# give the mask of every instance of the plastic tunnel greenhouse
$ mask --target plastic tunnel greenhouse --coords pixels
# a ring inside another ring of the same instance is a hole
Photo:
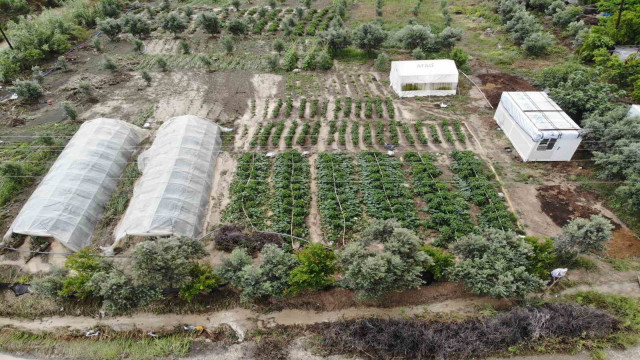
[[[33,236],[53,237],[73,252],[89,245],[96,224],[103,213],[105,206],[116,187],[125,167],[139,144],[147,135],[146,131],[120,120],[101,118],[85,122],[71,139],[17,216],[5,236],[6,241],[15,233]]]
[[[120,240],[128,235],[141,236],[165,236],[174,235],[188,237],[196,237],[201,233],[211,192],[215,161],[221,148],[220,128],[215,124],[205,119],[190,115],[171,118],[161,126],[151,147],[139,157],[138,162],[142,175],[135,186],[133,196],[123,218],[115,230],[116,243],[111,246],[116,247]]]

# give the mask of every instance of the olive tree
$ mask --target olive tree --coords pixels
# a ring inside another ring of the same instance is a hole
[[[161,25],[163,29],[167,31],[172,33],[176,38],[178,33],[182,33],[188,26],[185,20],[178,13],[174,11],[165,16],[162,20],[162,24]]]
[[[231,33],[235,35],[239,35],[246,34],[247,32],[247,26],[245,22],[240,19],[236,18],[234,18],[229,21],[227,25],[227,30]]]
[[[152,241],[145,241],[136,245],[133,252],[134,256],[132,265],[134,276],[139,283],[145,285],[161,285],[167,287],[181,287],[189,278],[189,272],[192,262],[207,255],[201,242],[195,239],[181,238],[165,238]]]
[[[133,14],[128,14],[123,16],[121,20],[122,24],[123,31],[131,33],[135,37],[139,37],[149,35],[151,31],[151,27],[149,23],[142,18],[142,16]]]
[[[373,299],[378,298],[387,292],[415,288],[421,285],[422,281],[420,276],[425,266],[432,259],[425,253],[419,250],[424,242],[411,231],[404,228],[395,220],[373,220],[369,225],[360,235],[358,240],[350,242],[338,255],[338,260],[344,271],[343,278],[341,282],[344,287],[355,290],[358,297],[362,299]]]
[[[431,28],[429,26],[417,25],[408,25],[395,33],[393,37],[395,41],[405,49],[410,50],[418,48],[425,49],[435,46],[437,40],[437,36],[431,32]]]
[[[320,34],[322,40],[330,50],[331,52],[335,53],[349,46],[352,42],[350,30],[342,28],[332,28]]]
[[[220,21],[216,14],[212,12],[203,12],[198,15],[196,22],[196,26],[200,27],[207,33],[211,35],[219,34],[222,26]]]
[[[487,295],[497,298],[521,298],[530,292],[539,290],[543,285],[543,281],[535,275],[526,271],[530,266],[530,262],[534,255],[532,247],[511,231],[504,231],[491,228],[487,228],[478,234],[472,234],[455,242],[452,246],[452,250],[461,260],[450,270],[449,275],[450,280],[463,282],[467,288],[477,295]]]
[[[579,254],[594,253],[601,253],[605,248],[604,243],[610,239],[612,234],[613,226],[609,220],[600,215],[592,215],[589,219],[583,218],[578,218],[571,221],[563,227],[563,232],[555,241],[556,252],[560,258],[566,261],[574,260]]]
[[[451,49],[455,46],[456,42],[458,42],[462,39],[463,31],[460,29],[450,27],[446,27],[439,35],[439,41],[442,47],[447,50]]]
[[[353,34],[353,41],[356,46],[361,49],[369,53],[376,50],[380,48],[382,44],[387,38],[387,34],[380,26],[376,24],[369,23],[367,24],[363,24],[356,29]]]
[[[246,302],[256,299],[268,296],[282,297],[289,286],[290,273],[299,263],[296,257],[274,244],[266,244],[259,254],[262,259],[262,265],[252,265],[252,259],[244,248],[235,248],[230,257],[223,262],[222,266],[218,269],[218,273],[221,278],[227,281],[233,286],[241,290],[241,301]]]
[[[98,22],[98,29],[103,33],[108,36],[110,40],[114,41],[122,31],[122,25],[117,19],[107,18]]]

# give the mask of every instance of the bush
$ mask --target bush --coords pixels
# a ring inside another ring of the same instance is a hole
[[[419,249],[424,252],[429,256],[432,261],[427,263],[424,269],[425,273],[429,274],[435,281],[439,281],[443,280],[446,276],[447,272],[455,265],[455,258],[453,255],[449,254],[438,248],[430,246],[424,246]]]
[[[70,297],[85,298],[92,295],[95,289],[89,285],[90,280],[96,273],[101,272],[109,271],[112,267],[110,263],[103,258],[99,256],[101,254],[97,250],[86,247],[69,256],[65,262],[65,268],[71,271],[70,275],[66,276],[62,281],[62,286],[57,295],[64,297]]]
[[[333,54],[347,47],[351,44],[351,34],[349,30],[341,28],[336,29],[330,29],[320,34],[320,36],[323,42],[329,49]]]
[[[550,272],[553,268],[556,261],[555,250],[553,239],[547,238],[542,242],[536,237],[529,236],[524,239],[527,244],[531,246],[532,250],[532,254],[529,258],[529,264],[527,268],[528,272],[537,276],[541,279],[546,280],[549,278]]]
[[[387,34],[382,29],[379,25],[373,24],[363,24],[357,28],[355,30],[353,34],[353,41],[356,46],[366,52],[371,52],[379,49],[387,37]]]
[[[21,70],[20,61],[13,55],[17,52],[13,51],[14,52],[3,50],[5,51],[0,51],[0,81],[9,82],[13,80],[17,77]]]
[[[347,288],[355,290],[359,299],[374,299],[390,291],[401,290],[418,287],[422,282],[420,276],[425,265],[430,262],[429,256],[419,250],[423,242],[411,231],[402,227],[396,220],[372,220],[368,227],[361,233],[358,240],[348,243],[342,252],[338,254],[339,262],[344,270],[342,285]]]
[[[108,272],[100,272],[94,275],[89,282],[88,286],[93,289],[94,295],[103,299],[102,310],[110,314],[122,313],[137,307],[146,305],[153,301],[162,298],[160,290],[154,290],[148,287],[134,285],[133,279],[126,275],[124,272],[115,269]]]
[[[142,79],[146,82],[147,86],[149,86],[152,80],[152,78],[148,71],[146,70],[142,70],[140,74]]]
[[[105,17],[110,17],[114,18],[118,16],[121,12],[121,4],[116,0],[100,0],[97,7],[98,11]]]
[[[308,52],[304,58],[303,58],[301,66],[301,69],[306,71],[311,70],[315,70],[316,62],[316,56],[315,49],[312,49],[312,50]]]
[[[528,36],[522,45],[522,48],[530,55],[534,56],[538,56],[547,53],[549,48],[554,45],[554,39],[552,35],[546,32],[538,32]]]
[[[179,43],[179,47],[182,54],[186,54],[185,55],[190,53],[190,49],[189,45],[186,41],[182,40]]]
[[[285,47],[285,46],[284,42],[280,39],[275,39],[272,44],[272,46],[273,50],[280,54],[284,51]]]
[[[103,69],[112,71],[113,72],[117,71],[118,69],[117,65],[116,64],[110,57],[106,56],[105,55],[103,62]]]
[[[463,50],[458,48],[454,48],[451,52],[451,59],[455,62],[457,67],[459,68],[463,68],[467,64],[469,57],[469,55]]]
[[[134,276],[140,284],[150,286],[157,286],[161,283],[163,287],[182,287],[189,279],[189,272],[191,268],[191,262],[205,256],[206,252],[201,242],[195,239],[181,238],[165,238],[152,241],[145,241],[136,245],[133,252],[134,255],[132,265]]]
[[[151,31],[151,27],[149,23],[143,19],[140,15],[128,14],[121,18],[122,23],[122,28],[124,32],[131,33],[134,37],[138,37],[145,36],[149,35]]]
[[[439,41],[441,45],[444,49],[448,50],[454,47],[455,43],[460,41],[462,39],[463,31],[455,28],[447,27],[439,35]]]
[[[144,48],[144,44],[141,40],[135,39],[132,40],[133,46],[134,46],[133,51],[137,53],[142,53]]]
[[[374,63],[374,67],[379,71],[384,72],[389,70],[390,62],[389,56],[385,53],[380,53],[376,59]]]
[[[273,54],[267,57],[267,64],[271,72],[272,71],[277,71],[279,67],[279,57],[277,54]]]
[[[172,12],[165,16],[162,20],[161,26],[165,30],[172,33],[177,38],[177,34],[182,33],[188,26],[185,20],[176,12]]]
[[[552,20],[554,26],[558,26],[564,28],[568,26],[572,22],[579,20],[583,12],[581,6],[569,6],[561,10],[560,10],[553,15],[553,22]]]
[[[335,283],[334,276],[337,270],[335,254],[332,249],[328,248],[321,244],[317,243],[311,243],[297,253],[297,257],[300,264],[291,271],[289,281],[290,288],[286,292],[294,295],[303,290],[321,290]]]
[[[373,358],[389,359],[396,358],[406,358],[408,354],[417,359],[453,359],[486,358],[492,354],[501,353],[523,343],[537,343],[545,339],[556,341],[558,337],[575,339],[579,341],[590,341],[582,339],[606,338],[621,329],[622,323],[613,316],[592,307],[568,304],[547,304],[540,307],[517,308],[495,316],[461,321],[443,322],[431,322],[418,320],[373,318],[341,321],[329,323],[322,333],[323,345],[334,353],[358,353]]]
[[[315,61],[316,65],[315,65],[318,70],[330,70],[333,66],[333,60],[328,51],[320,51],[317,55]]]
[[[233,52],[234,46],[233,40],[229,37],[224,37],[222,40],[222,44],[224,49],[227,54],[229,54]]]
[[[578,218],[573,220],[563,227],[563,232],[561,236],[557,238],[555,244],[558,257],[568,262],[575,260],[578,254],[595,253],[600,253],[605,250],[604,243],[608,241],[611,237],[613,226],[609,220],[600,215],[592,215],[589,219],[583,218]]]
[[[395,33],[394,40],[405,49],[409,50],[418,48],[423,49],[429,49],[435,46],[437,41],[437,36],[431,32],[431,28],[429,26],[415,25],[408,25]]]
[[[507,232],[491,228],[483,229],[482,234],[472,234],[454,243],[452,249],[454,254],[458,255],[461,260],[450,272],[450,278],[455,281],[463,282],[472,292],[478,295],[488,295],[498,298],[511,298],[516,297],[521,298],[530,292],[539,290],[543,285],[543,281],[527,271],[532,253],[532,247],[518,237],[514,232]]]
[[[66,117],[73,121],[77,120],[77,113],[76,109],[72,107],[70,103],[65,101],[61,103],[63,111],[64,111]]]
[[[109,37],[110,40],[115,40],[122,31],[122,26],[120,22],[115,19],[108,18],[98,22],[98,29],[102,32]]]
[[[13,90],[18,96],[20,98],[26,101],[32,102],[36,101],[43,95],[43,91],[41,87],[37,82],[25,80],[18,80],[13,83]]]
[[[272,296],[279,297],[283,296],[288,287],[290,273],[298,264],[297,259],[292,255],[286,252],[276,245],[269,244],[264,247],[260,253],[263,263],[259,266],[255,266],[251,265],[251,258],[244,249],[235,249],[232,253],[229,259],[225,260],[219,271],[220,276],[227,281],[233,286],[241,290],[241,301],[246,302],[268,296]]]
[[[211,35],[219,34],[221,30],[222,25],[219,19],[215,13],[211,12],[204,12],[199,14],[196,21],[196,25],[202,28],[207,33]]]
[[[615,42],[610,38],[608,36],[599,34],[592,31],[593,32],[589,32],[584,41],[578,52],[578,53],[583,61],[592,61],[594,56],[594,52],[602,48],[609,50],[613,49]]]
[[[544,29],[538,21],[536,17],[525,11],[522,11],[515,14],[511,20],[505,24],[506,29],[511,33],[512,39],[518,44],[522,44],[530,36],[535,33],[540,32]]]
[[[234,18],[227,23],[227,30],[231,33],[235,35],[239,35],[246,34],[247,32],[247,26],[245,22],[237,18]]]
[[[198,294],[209,293],[220,286],[221,281],[211,265],[207,264],[200,264],[196,263],[191,266],[189,273],[189,281],[184,284],[180,290],[179,294],[181,298],[190,301]]]
[[[297,68],[298,64],[299,57],[294,44],[294,46],[290,47],[288,51],[285,53],[283,61],[283,66],[284,70],[289,71],[291,71]]]
[[[426,57],[425,53],[419,48],[415,48],[412,52],[412,57],[417,60],[424,60]]]
[[[168,67],[167,61],[162,57],[156,57],[155,59],[155,63],[158,68],[162,71],[166,71]]]

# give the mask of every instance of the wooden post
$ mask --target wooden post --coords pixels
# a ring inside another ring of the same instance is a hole
[[[0,27],[0,31],[2,34],[4,38],[9,46],[12,51],[13,49],[13,47],[8,38],[3,30],[1,26]]]

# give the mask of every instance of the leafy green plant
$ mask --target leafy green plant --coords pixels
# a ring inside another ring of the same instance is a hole
[[[205,293],[209,293],[220,286],[221,280],[214,271],[213,267],[209,264],[200,264],[196,263],[192,265],[189,273],[190,281],[185,284],[180,288],[179,295],[183,300],[192,301],[195,296]]]
[[[320,243],[312,243],[296,253],[298,259],[299,265],[291,271],[289,279],[289,288],[286,292],[293,295],[305,290],[321,290],[334,284],[334,275],[337,271],[336,257],[332,249],[328,249]]]
[[[293,144],[293,140],[298,126],[298,122],[297,121],[293,121],[285,137],[285,144],[287,148],[291,148]]]
[[[38,83],[34,81],[24,80],[18,80],[13,82],[13,89],[20,99],[31,102],[37,101],[43,94],[42,87]]]
[[[264,154],[249,152],[241,155],[238,160],[238,165],[229,191],[230,195],[230,199],[229,203],[223,212],[223,221],[236,224],[245,224],[254,229],[267,229],[267,217],[270,194],[268,179],[271,166],[271,161]]]
[[[176,38],[178,34],[183,32],[188,26],[188,25],[184,18],[174,11],[170,13],[163,18],[161,22],[161,27],[166,31],[172,33]]]
[[[310,193],[310,172],[308,159],[304,158],[298,151],[290,150],[277,155],[274,167],[273,180],[273,184],[274,192],[272,206],[273,217],[272,226],[274,231],[300,237],[305,237],[308,233],[308,229],[305,220],[309,213]]]
[[[359,122],[356,121],[352,123],[351,136],[352,140],[352,144],[356,147],[359,145]]]
[[[66,117],[73,121],[77,120],[77,113],[76,108],[72,107],[70,103],[65,101],[61,103],[63,111],[64,111]]]
[[[418,120],[415,124],[415,130],[420,144],[424,145],[428,144],[428,139],[424,132],[423,127],[423,122],[422,120]]]
[[[455,257],[451,254],[445,252],[444,250],[429,246],[422,246],[419,250],[426,253],[430,257],[431,261],[427,263],[424,269],[425,272],[431,274],[431,275],[435,281],[441,281],[445,279],[447,273],[455,264]]]

